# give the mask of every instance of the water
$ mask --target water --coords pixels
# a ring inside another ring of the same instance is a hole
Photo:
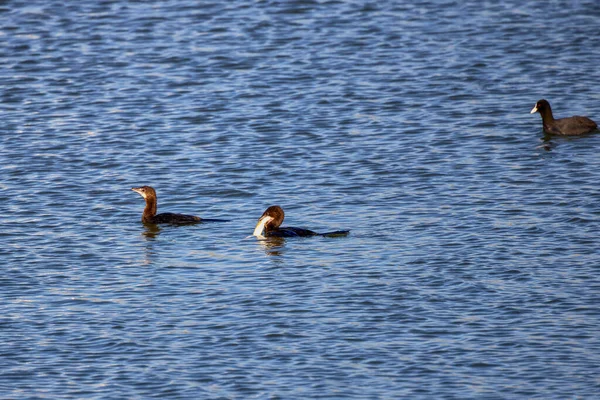
[[[84,0],[75,2],[10,1],[0,5],[1,159],[0,398],[451,398],[596,398],[600,392],[600,283],[598,263],[600,135],[575,138],[543,138],[540,115],[528,113],[538,99],[549,99],[557,116],[587,115],[599,121],[600,4],[594,1],[471,2],[419,1],[403,4],[330,1],[133,2]],[[272,203],[286,209],[286,224],[318,230],[352,229],[349,238],[313,238],[261,242],[250,236],[258,217]],[[139,223],[144,201],[129,188],[145,184],[157,187],[160,210],[231,219],[229,223],[150,229]]]

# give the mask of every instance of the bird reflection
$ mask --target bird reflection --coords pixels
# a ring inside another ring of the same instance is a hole
[[[142,235],[149,239],[154,239],[160,233],[161,229],[158,225],[149,223],[144,223],[144,227],[145,229],[142,233]]]
[[[268,238],[257,241],[267,256],[279,256],[283,255],[284,251],[283,251],[285,243],[285,238],[279,237],[272,237]]]
[[[556,143],[553,141],[551,136],[546,134],[542,139],[543,143],[539,146],[536,148],[540,148],[545,150],[546,151],[551,151],[556,147]]]

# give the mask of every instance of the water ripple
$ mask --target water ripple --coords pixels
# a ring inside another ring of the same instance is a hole
[[[568,5],[536,1],[476,4],[423,0],[407,4],[322,1],[193,3],[180,0],[155,3],[83,1],[66,4],[16,1],[0,7],[0,30],[2,134],[0,138],[0,211],[3,267],[0,324],[2,328],[0,391],[3,398],[250,398],[593,398],[598,393],[598,292],[596,234],[600,227],[597,190],[600,137],[544,138],[539,116],[528,112],[540,97],[551,100],[557,116],[588,115],[598,120],[597,75],[600,7],[591,0]],[[259,241],[250,236],[259,215],[272,203],[286,208],[286,224],[319,230],[352,229],[349,237]],[[139,223],[144,201],[129,189],[146,183],[159,190],[159,209],[231,220],[222,224],[150,228]]]

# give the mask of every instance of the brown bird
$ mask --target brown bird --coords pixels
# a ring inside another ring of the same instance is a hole
[[[163,213],[157,214],[157,197],[155,189],[149,186],[144,186],[136,188],[130,189],[139,194],[145,199],[146,205],[142,215],[142,223],[159,224],[163,223],[180,225],[200,223],[203,222],[226,222],[225,220],[211,219],[204,219],[197,216],[173,213]]]
[[[321,236],[333,237],[340,236],[345,236],[349,234],[349,230],[344,230],[325,233],[317,233],[307,229],[292,227],[280,227],[285,217],[283,209],[279,206],[275,205],[267,208],[266,210],[259,219],[254,231],[253,235],[259,237],[298,237]]]

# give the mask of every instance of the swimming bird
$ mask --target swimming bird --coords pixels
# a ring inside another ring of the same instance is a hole
[[[163,213],[157,214],[157,197],[155,189],[149,186],[142,186],[130,189],[139,194],[145,199],[146,205],[142,215],[141,221],[144,223],[157,224],[163,223],[180,225],[187,224],[192,224],[204,222],[227,222],[226,220],[212,219],[206,219],[191,215],[172,213]]]
[[[554,119],[551,107],[547,100],[542,99],[538,101],[530,113],[539,112],[542,118],[543,124],[543,129],[545,133],[555,135],[579,135],[589,133],[597,129],[597,125],[594,121],[587,117],[581,116],[575,116],[558,119]]]
[[[308,229],[292,227],[280,227],[280,226],[284,219],[284,211],[280,206],[274,205],[267,208],[266,210],[259,219],[254,231],[253,235],[259,237],[298,237],[321,236],[332,237],[349,235],[350,230],[345,230],[323,233],[317,233]]]

